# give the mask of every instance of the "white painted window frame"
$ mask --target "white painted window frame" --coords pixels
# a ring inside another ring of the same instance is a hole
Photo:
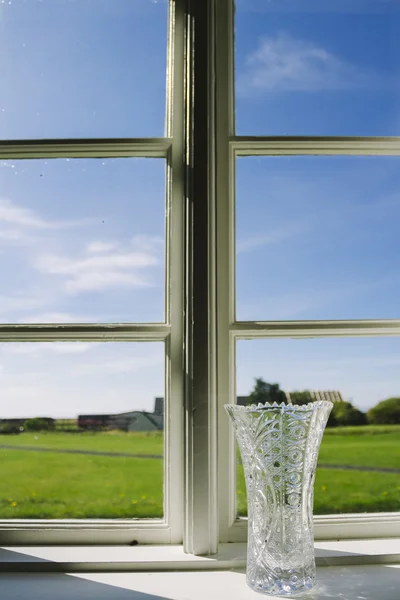
[[[66,324],[0,325],[0,342],[76,341],[127,342],[163,342],[165,347],[165,425],[164,448],[164,519],[110,520],[0,520],[0,544],[171,544],[182,543],[183,537],[184,488],[183,473],[183,449],[184,435],[183,424],[184,388],[183,365],[184,330],[184,275],[186,247],[184,241],[184,210],[185,192],[183,159],[184,155],[185,71],[185,13],[183,0],[169,0],[166,136],[162,138],[0,141],[0,160],[76,158],[142,158],[163,159],[166,164],[166,247],[165,270],[165,323],[95,324]]]
[[[216,8],[216,29],[218,33],[216,44],[216,122],[217,173],[216,194],[218,201],[216,208],[217,234],[215,241],[217,260],[217,340],[218,450],[219,542],[244,542],[247,538],[247,519],[237,518],[236,501],[236,458],[234,433],[223,408],[224,403],[236,403],[236,368],[235,349],[237,340],[263,338],[308,338],[378,336],[400,336],[400,320],[286,321],[260,321],[244,322],[236,321],[235,292],[235,166],[237,158],[245,156],[366,155],[400,155],[400,137],[297,137],[235,136],[234,78],[234,0],[218,0]],[[400,533],[400,513],[315,516],[314,529],[316,539],[347,539],[389,537],[398,537]]]
[[[0,142],[0,159],[83,157],[145,157],[165,159],[167,163],[167,193],[166,324],[0,325],[0,341],[84,340],[89,341],[165,341],[166,358],[165,515],[163,520],[117,521],[0,521],[0,543],[5,544],[181,544],[187,553],[198,555],[216,553],[219,542],[244,542],[247,534],[247,520],[236,518],[234,437],[222,405],[235,399],[235,345],[237,339],[371,335],[400,335],[400,321],[235,322],[235,253],[234,226],[235,162],[237,156],[328,154],[400,154],[400,138],[302,138],[238,137],[234,134],[233,53],[233,0],[170,0],[167,125],[165,138],[147,139]],[[400,537],[400,514],[327,516],[315,518],[315,538]]]

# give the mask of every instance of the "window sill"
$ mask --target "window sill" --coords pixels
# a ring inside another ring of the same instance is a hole
[[[69,600],[73,598],[84,598],[88,600],[187,600],[220,600],[225,597],[231,600],[256,600],[263,597],[248,588],[245,583],[245,574],[243,570],[222,571],[143,573],[79,573],[72,574],[52,573],[19,573],[12,574],[0,573],[0,585],[3,597],[9,600],[43,600],[43,598],[57,598],[57,600]],[[359,600],[399,600],[400,565],[365,565],[353,566],[317,567],[317,586],[314,591],[307,595],[308,600]],[[279,600],[278,596],[268,596],[272,600]]]
[[[210,556],[195,556],[184,553],[182,546],[80,546],[4,546],[0,548],[0,572],[6,573],[19,572],[55,573],[102,572],[123,572],[192,571],[200,570],[209,571],[228,569],[244,569],[246,564],[246,544],[242,543],[220,544],[218,554]],[[357,540],[315,542],[317,567],[334,566],[384,564],[400,564],[400,539],[391,538],[387,539]]]

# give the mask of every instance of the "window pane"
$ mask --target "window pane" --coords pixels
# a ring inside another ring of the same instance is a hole
[[[147,0],[4,0],[0,6],[0,138],[123,137],[163,136],[164,129],[168,2]]]
[[[112,518],[163,517],[163,503],[164,348],[162,343],[102,343],[56,342],[52,343],[7,343],[0,346],[1,377],[0,382],[0,451],[2,470],[0,482],[0,519],[24,518]]]
[[[0,322],[111,322],[164,321],[165,163],[159,159],[59,159],[55,160],[34,160],[0,161],[0,265],[3,275],[0,285]]]
[[[322,2],[318,0],[236,0],[236,120],[238,134],[244,135],[400,135],[399,107],[400,89],[398,84],[400,73],[400,2],[396,0],[332,0]]]
[[[397,261],[400,250],[398,223],[400,218],[399,173],[399,157],[281,157],[241,158],[237,160],[237,315],[240,320],[309,319],[395,318],[400,317],[397,299],[400,291],[400,280]]]
[[[295,403],[313,400],[317,394],[335,402],[321,446],[315,484],[314,514],[400,511],[400,386],[398,374],[400,361],[400,338],[333,338],[300,340],[287,339],[239,341],[237,345],[237,385],[238,403],[245,404],[249,402],[249,394],[254,390],[255,378],[262,378],[267,384],[277,384],[271,391],[257,397],[257,401],[266,402],[282,395]],[[243,472],[238,453],[237,482],[237,508],[239,516],[248,514]],[[370,410],[382,401],[391,398],[395,399],[379,411]]]

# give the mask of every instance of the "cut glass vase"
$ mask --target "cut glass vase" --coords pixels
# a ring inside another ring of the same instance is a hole
[[[304,593],[314,587],[316,580],[313,527],[313,487],[319,449],[324,430],[333,404],[325,400],[300,406],[291,404],[271,404],[247,406],[225,405],[226,410],[233,423],[241,453],[246,483],[248,510],[248,542],[246,580],[250,588],[261,593],[275,595],[287,595]]]

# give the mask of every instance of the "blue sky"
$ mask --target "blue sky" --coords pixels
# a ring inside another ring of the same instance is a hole
[[[247,394],[256,373],[270,383],[279,383],[282,389],[289,392],[300,389],[323,390],[335,390],[340,391],[344,399],[365,410],[374,405],[380,400],[399,394],[400,339],[396,337],[378,338],[367,338],[291,339],[244,340],[238,341],[236,357],[238,394]]]
[[[0,322],[159,322],[164,319],[165,165],[161,159],[59,159],[0,162]],[[400,213],[399,157],[272,157],[237,159],[237,318],[244,319],[397,318],[397,300],[400,290],[398,225]],[[0,5],[0,139],[163,136],[164,132],[167,0],[3,0]],[[236,85],[237,132],[241,135],[400,135],[400,2],[387,0],[305,1],[285,0],[237,0],[236,5]],[[106,412],[153,408],[154,397],[164,393],[163,344],[68,344],[1,344],[0,349],[0,413],[5,416],[73,416],[81,412]],[[249,393],[255,375],[280,384],[287,391],[298,388],[337,389],[363,409],[400,390],[398,375],[400,349],[397,339],[364,339],[239,342],[237,387],[240,394]]]
[[[0,84],[0,138],[123,137],[162,136],[164,132],[167,22],[167,0],[0,0],[0,50],[2,74]]]
[[[236,35],[237,133],[244,135],[400,135],[400,4],[398,0],[307,0],[300,2],[296,0],[237,0],[236,5]]]

